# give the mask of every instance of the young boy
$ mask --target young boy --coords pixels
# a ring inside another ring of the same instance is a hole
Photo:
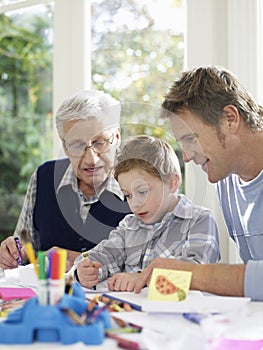
[[[163,257],[198,263],[208,263],[217,262],[220,258],[217,226],[209,210],[192,204],[184,195],[178,193],[181,182],[181,172],[178,159],[171,146],[162,140],[143,135],[129,138],[122,150],[117,155],[114,174],[127,200],[133,214],[129,214],[120,222],[118,227],[110,232],[109,238],[100,242],[97,246],[88,251],[88,257],[78,263],[76,273],[78,279],[83,286],[91,288],[103,280],[108,279],[108,286],[110,290],[124,291],[133,291],[136,280],[140,277],[140,271],[146,267],[155,257]]]

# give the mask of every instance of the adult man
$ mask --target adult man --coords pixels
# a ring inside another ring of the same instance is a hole
[[[157,259],[142,272],[142,279],[137,285],[134,291],[138,292],[149,279],[151,272],[154,267],[189,270],[193,272],[191,288],[224,295],[248,296],[255,300],[263,300],[263,223],[262,219],[263,209],[263,159],[262,155],[263,143],[263,109],[253,99],[233,74],[222,68],[210,66],[196,68],[182,74],[181,78],[173,83],[162,105],[163,109],[162,115],[169,118],[170,124],[176,138],[182,145],[184,161],[188,162],[192,160],[201,167],[207,174],[209,182],[216,183],[220,203],[231,238],[235,241],[244,264],[231,265],[227,264],[194,265],[169,259]]]
[[[68,250],[68,268],[72,265],[75,258],[83,248],[90,249],[103,239],[108,237],[108,233],[113,229],[129,210],[118,184],[111,175],[115,154],[120,141],[120,130],[119,126],[120,114],[120,103],[106,93],[99,91],[80,91],[63,102],[56,113],[56,123],[59,135],[65,152],[68,158],[44,163],[32,175],[24,203],[14,235],[19,237],[22,230],[27,229],[35,249],[48,250],[57,246]],[[0,244],[0,265],[3,269],[17,266],[18,253],[13,237],[9,237]]]

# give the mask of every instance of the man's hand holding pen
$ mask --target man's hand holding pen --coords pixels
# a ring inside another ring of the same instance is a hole
[[[87,288],[91,288],[95,286],[99,283],[98,275],[101,264],[97,262],[92,261],[87,257],[86,256],[83,260],[78,263],[77,270],[77,274],[79,282],[85,287]]]

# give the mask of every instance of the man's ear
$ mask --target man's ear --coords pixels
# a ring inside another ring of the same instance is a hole
[[[120,144],[121,140],[121,135],[120,128],[117,128],[115,131],[115,135],[117,143],[118,144]]]
[[[170,193],[173,193],[177,191],[180,185],[180,180],[178,174],[175,173],[171,175],[169,181],[169,187]]]
[[[240,118],[241,118],[237,108],[233,105],[228,105],[224,107],[223,111],[224,111],[226,123],[228,128],[231,133],[236,133],[238,130],[240,123]]]

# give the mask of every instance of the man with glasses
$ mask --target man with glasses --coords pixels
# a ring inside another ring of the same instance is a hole
[[[47,162],[41,165],[34,173],[31,178],[24,203],[14,235],[20,237],[23,230],[27,231],[36,250],[49,250],[58,247],[67,249],[68,269],[72,265],[74,260],[83,249],[90,249],[103,239],[108,237],[108,233],[117,226],[120,220],[130,211],[117,182],[112,175],[115,154],[120,142],[120,103],[109,95],[100,91],[80,91],[63,102],[56,113],[56,126],[67,158]],[[17,267],[18,252],[13,237],[9,237],[0,245],[0,265],[3,269]]]

